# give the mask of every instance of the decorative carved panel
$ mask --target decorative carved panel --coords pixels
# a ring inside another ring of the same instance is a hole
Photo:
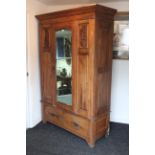
[[[79,33],[78,41],[79,45],[78,52],[78,70],[77,68],[78,75],[77,80],[78,102],[79,114],[83,116],[87,116],[88,112],[88,98],[89,94],[88,77],[88,72],[89,50],[88,44],[89,40],[89,20],[81,20],[78,25],[79,29],[78,33]]]
[[[43,30],[45,31],[45,33],[44,44],[44,48],[49,48],[49,32],[47,28]]]
[[[88,48],[88,24],[86,23],[83,23],[79,24],[79,48]]]
[[[47,28],[43,28],[42,35],[43,33],[43,40],[42,45],[44,52],[49,52],[50,50],[49,51],[50,47],[50,39],[49,28],[45,27]]]

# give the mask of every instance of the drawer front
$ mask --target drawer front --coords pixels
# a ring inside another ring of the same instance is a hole
[[[45,109],[45,113],[46,119],[50,122],[63,128],[83,138],[87,138],[88,137],[89,121],[86,119],[82,118],[78,116],[63,110],[57,109],[52,107],[46,106]]]
[[[81,136],[82,137],[88,137],[88,133],[89,121],[85,119],[75,115],[68,113],[64,113],[64,123],[65,121],[64,125],[64,129],[65,128],[71,131],[77,135]]]
[[[56,108],[48,107],[49,106],[45,107],[45,113],[46,119],[50,122],[62,127],[63,127],[63,116],[59,114],[59,113]]]

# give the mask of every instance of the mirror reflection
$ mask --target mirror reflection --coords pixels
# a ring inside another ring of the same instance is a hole
[[[73,104],[72,103],[72,45],[71,41],[72,37],[72,34],[70,30],[64,29],[60,29],[62,30],[56,31],[56,68],[57,86],[57,102],[63,103],[69,105]]]

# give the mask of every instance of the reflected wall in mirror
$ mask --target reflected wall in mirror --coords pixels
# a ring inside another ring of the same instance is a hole
[[[72,38],[72,34],[71,30],[66,29],[62,29],[57,31],[56,32],[56,78],[57,80],[56,84],[57,92],[57,102],[69,105],[72,105],[72,41],[71,43]]]

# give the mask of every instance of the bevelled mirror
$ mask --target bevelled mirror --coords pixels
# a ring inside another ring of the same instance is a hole
[[[62,103],[68,105],[72,105],[72,34],[71,30],[66,29],[62,29],[57,31],[56,32],[56,80],[57,98],[57,102]]]

